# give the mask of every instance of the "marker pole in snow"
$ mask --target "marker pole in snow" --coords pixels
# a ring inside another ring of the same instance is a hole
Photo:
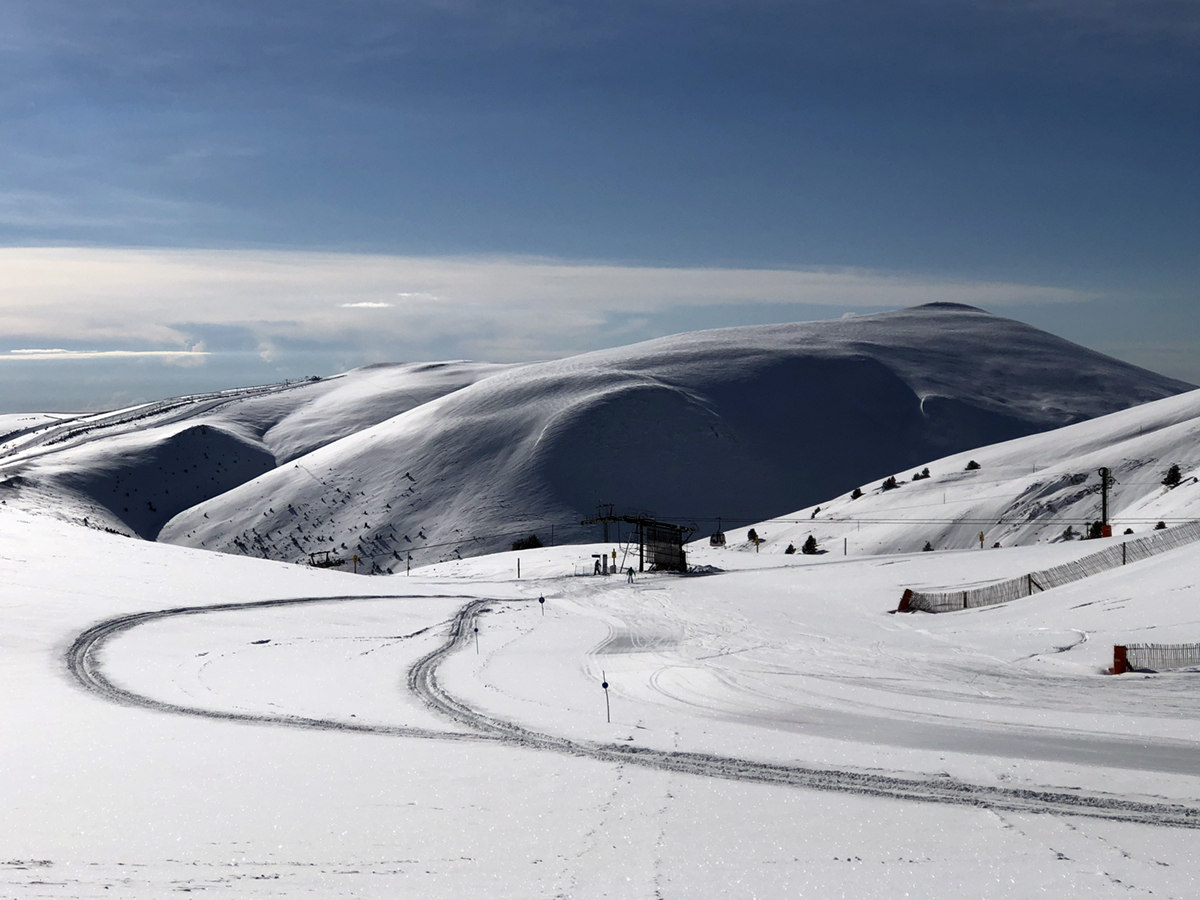
[[[521,576],[520,571],[520,560],[518,557],[517,562],[517,577],[519,580]]]
[[[357,565],[359,561],[359,557],[357,555],[353,555],[352,558],[354,570],[353,568],[354,574],[358,573],[357,572]]]
[[[545,606],[545,600],[544,596],[539,596],[539,604],[541,608],[541,613],[544,618]]]
[[[848,556],[848,538],[844,538],[844,556]]]
[[[411,559],[411,553],[409,553],[406,560],[406,575],[410,575]]]
[[[606,674],[602,670],[602,687],[605,693],[606,709],[606,721],[611,724],[611,714],[608,690],[609,686],[606,678]]]
[[[478,638],[479,629],[476,625],[474,628],[475,646],[476,644],[477,655],[479,655],[479,636]]]

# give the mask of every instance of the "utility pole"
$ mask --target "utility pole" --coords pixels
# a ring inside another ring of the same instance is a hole
[[[1101,481],[1102,504],[1101,513],[1101,522],[1102,526],[1108,526],[1108,491],[1111,484],[1115,482],[1110,473],[1109,467],[1101,467],[1098,471]]]

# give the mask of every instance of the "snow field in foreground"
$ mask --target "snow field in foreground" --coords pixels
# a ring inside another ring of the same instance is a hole
[[[0,824],[0,897],[160,897],[177,890],[205,889],[209,896],[903,897],[1194,896],[1198,832],[1047,815],[1014,814],[698,778],[495,744],[325,732],[205,720],[114,705],[81,690],[66,676],[62,657],[77,633],[104,618],[143,610],[289,597],[397,594],[475,596],[529,602],[495,604],[480,620],[480,654],[468,644],[440,670],[449,690],[490,712],[551,732],[718,750],[726,754],[924,772],[1028,785],[1066,784],[1195,802],[1194,775],[999,755],[986,744],[967,752],[891,743],[900,724],[946,718],[969,732],[1000,722],[1087,742],[1124,732],[1148,746],[1195,748],[1190,677],[1114,678],[1095,675],[1113,635],[1156,625],[1166,640],[1194,630],[1194,566],[1185,550],[1009,607],[958,616],[889,616],[899,586],[914,575],[948,580],[983,563],[966,553],[768,565],[701,578],[645,576],[635,580],[563,577],[577,556],[598,548],[555,548],[522,555],[524,579],[516,581],[513,553],[423,570],[409,578],[369,579],[142,543],[0,511],[0,672],[10,689],[1,694],[0,785],[8,809]],[[436,724],[405,692],[406,669],[438,631],[458,601],[430,596],[416,599],[364,599],[164,620],[121,634],[102,653],[112,680],[174,703],[402,724]],[[1056,546],[982,553],[998,571],[1010,551],[1017,566],[1067,552]],[[865,718],[883,723],[874,734],[832,735],[810,727]],[[603,667],[613,685],[614,724],[606,725],[596,676]],[[1079,630],[1089,639],[1054,651]]]

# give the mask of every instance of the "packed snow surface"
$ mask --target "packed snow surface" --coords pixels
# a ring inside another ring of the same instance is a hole
[[[625,546],[573,545],[449,562],[389,578],[367,578],[140,541],[0,507],[0,717],[0,793],[0,897],[160,897],[183,891],[214,897],[895,897],[1195,897],[1200,817],[1200,732],[1196,673],[1106,676],[1114,642],[1198,640],[1196,558],[1190,547],[1001,607],[935,616],[888,614],[903,584],[1001,577],[1086,553],[1083,542],[851,558],[696,548],[691,556],[710,576],[573,577],[578,562]]]

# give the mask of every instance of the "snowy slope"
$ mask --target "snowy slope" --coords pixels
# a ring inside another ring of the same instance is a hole
[[[519,581],[512,552],[449,563],[388,579],[370,579],[117,537],[0,508],[0,749],[0,847],[0,897],[86,899],[114,896],[140,900],[193,892],[209,897],[756,897],[905,898],[1191,898],[1195,892],[1197,830],[1172,824],[1200,807],[1200,730],[1194,672],[1113,678],[1101,675],[1114,643],[1135,639],[1196,640],[1195,556],[1186,549],[1000,608],[938,616],[888,616],[885,604],[906,581],[960,581],[978,565],[970,552],[850,558],[698,553],[698,562],[727,561],[727,572],[709,577],[573,578],[573,562],[607,546],[560,547],[525,553]],[[410,689],[404,674],[450,640],[455,611],[478,600],[478,638],[451,649],[437,667],[438,682],[485,730],[475,730],[432,709]],[[1085,546],[1058,542],[983,553],[990,574],[1000,576],[1065,560]],[[85,668],[127,699],[87,690],[67,666],[80,634],[98,628],[109,637]],[[210,606],[107,632],[112,617]],[[606,721],[601,672],[610,683],[611,721]],[[755,779],[764,770],[795,781]]]
[[[46,416],[0,443],[0,487],[7,486],[13,503],[32,509],[50,509],[97,526],[154,540],[163,524],[181,511],[228,491],[281,463],[510,367],[468,362],[375,365],[332,378],[165,401],[116,412],[76,418],[62,426]],[[29,416],[14,417],[14,425],[24,425]]]
[[[980,532],[986,548],[1056,542],[1078,538],[1101,514],[1101,467],[1107,467],[1115,480],[1108,495],[1109,518],[1117,538],[1128,530],[1138,535],[1149,531],[1160,521],[1168,525],[1200,519],[1200,391],[1193,391],[1049,432],[967,451],[894,473],[898,487],[885,491],[882,479],[862,485],[863,496],[854,500],[849,493],[753,527],[763,541],[758,553],[781,553],[790,543],[799,549],[810,534],[829,552],[851,554],[918,551],[928,542],[935,550],[978,548]],[[730,550],[754,550],[745,540],[747,529],[728,534]],[[1179,465],[1182,481],[1177,487],[1164,486],[1163,479],[1172,465]],[[912,479],[927,467],[930,477]],[[979,464],[978,470],[966,468],[972,460]]]
[[[1016,322],[956,304],[933,304],[904,311],[828,322],[725,329],[687,334],[505,371],[311,453],[179,515],[163,528],[160,539],[192,546],[299,561],[317,549],[361,555],[373,572],[394,569],[414,550],[425,547],[423,561],[503,547],[523,533],[568,540],[589,533],[578,524],[604,502],[685,522],[723,517],[749,520],[825,499],[868,479],[954,451],[1059,426],[1180,392],[1188,386],[1098,354]]]

